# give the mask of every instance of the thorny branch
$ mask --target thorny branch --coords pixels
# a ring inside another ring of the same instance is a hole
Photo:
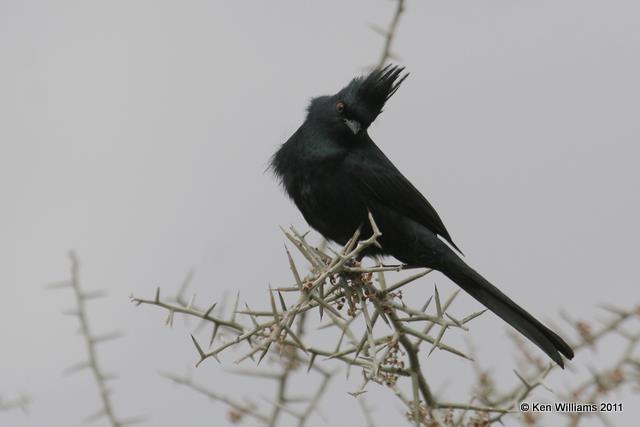
[[[363,383],[352,395],[357,397],[366,391],[371,382],[388,387],[406,407],[408,419],[417,426],[484,426],[497,422],[517,409],[517,404],[527,398],[544,380],[555,367],[526,352],[524,345],[519,346],[526,356],[526,366],[535,368],[532,373],[516,373],[519,385],[506,393],[496,390],[486,372],[478,369],[479,386],[470,394],[474,397],[463,402],[445,402],[434,394],[421,366],[427,354],[438,350],[472,361],[471,356],[444,342],[446,330],[468,331],[467,324],[485,311],[458,318],[448,312],[458,292],[442,301],[438,289],[421,307],[411,307],[402,298],[402,289],[430,272],[426,270],[389,284],[387,274],[405,269],[404,265],[384,266],[380,263],[366,268],[359,260],[359,255],[371,245],[376,245],[381,233],[370,215],[371,236],[362,240],[359,230],[341,250],[320,249],[309,244],[304,236],[292,229],[283,233],[310,266],[308,275],[303,276],[287,248],[286,253],[295,285],[270,289],[269,308],[261,310],[240,309],[237,301],[229,318],[214,310],[215,304],[206,309],[197,307],[193,297],[188,304],[183,297],[174,303],[162,301],[158,290],[154,299],[132,298],[133,303],[152,305],[168,311],[167,323],[171,323],[174,313],[200,319],[213,327],[209,348],[205,349],[196,337],[191,336],[199,358],[197,365],[212,357],[219,361],[222,354],[245,343],[250,349],[236,363],[252,359],[259,364],[269,354],[271,361],[281,364],[281,372],[266,374],[255,370],[250,375],[271,377],[277,385],[270,415],[259,411],[257,407],[196,388],[190,380],[170,378],[230,406],[230,419],[238,421],[247,415],[267,426],[276,426],[284,413],[293,416],[301,427],[316,409],[332,375],[323,367],[330,361],[341,362],[349,369],[360,368],[363,374]],[[610,390],[623,384],[621,377],[638,382],[640,359],[632,353],[640,336],[627,334],[630,345],[619,364],[593,375],[593,379],[580,385],[573,394],[596,399],[595,391]],[[620,330],[621,323],[639,316],[639,309],[627,311],[608,308],[616,317],[595,332],[581,322],[571,321],[581,338],[572,345],[576,351],[593,347],[600,338]],[[304,364],[323,378],[316,394],[306,402],[308,407],[301,411],[291,407],[299,401],[288,396],[289,377]],[[308,324],[313,317],[321,320],[320,329],[333,329],[335,339],[333,347],[325,348],[315,343]],[[216,339],[217,330],[226,330],[227,339]],[[634,372],[619,371],[622,365]],[[423,343],[428,343],[428,349],[421,349]],[[412,394],[404,394],[407,386]]]
[[[323,251],[310,245],[295,229],[284,233],[311,266],[309,275],[302,277],[292,255],[286,250],[295,286],[270,290],[269,310],[235,309],[228,319],[212,312],[215,304],[205,310],[197,307],[192,299],[186,307],[180,302],[171,303],[161,300],[159,290],[153,299],[131,297],[134,304],[156,306],[168,311],[167,323],[171,324],[175,312],[211,323],[213,331],[210,349],[205,350],[196,337],[191,336],[199,358],[197,366],[210,357],[218,360],[221,354],[246,342],[250,350],[235,361],[239,363],[259,354],[257,364],[268,354],[273,354],[277,351],[286,368],[281,376],[275,376],[278,387],[272,413],[265,425],[274,425],[282,411],[299,418],[301,426],[312,412],[330,377],[316,362],[319,355],[326,360],[340,361],[348,366],[361,368],[365,379],[363,385],[352,394],[356,396],[362,393],[370,381],[394,388],[399,378],[408,378],[414,390],[413,399],[403,398],[400,391],[395,392],[420,421],[425,416],[419,416],[421,402],[434,409],[440,407],[429,386],[420,366],[420,343],[429,342],[432,351],[437,349],[468,359],[464,352],[443,342],[444,330],[456,329],[467,330],[465,324],[477,317],[477,313],[458,320],[446,312],[456,294],[442,305],[437,289],[434,297],[436,314],[427,313],[428,303],[417,309],[406,305],[402,298],[402,288],[430,272],[426,270],[387,286],[384,274],[387,270],[404,270],[402,265],[384,268],[380,264],[367,268],[358,261],[360,254],[370,246],[376,245],[381,234],[373,218],[369,216],[372,236],[360,240],[360,231],[339,251]],[[305,362],[309,369],[319,370],[324,377],[313,406],[301,413],[288,409],[286,391],[288,375],[294,366]],[[320,327],[335,329],[338,338],[334,348],[324,348],[306,343],[305,319],[314,311],[327,322]],[[230,400],[225,402],[234,410],[260,420],[266,420],[265,415],[243,405],[240,411]],[[220,328],[229,333],[231,338],[216,344],[215,334]],[[380,318],[388,329],[382,336],[377,335]],[[234,319],[237,314],[248,320],[249,325]],[[440,327],[440,332],[435,336],[429,335],[433,327]],[[421,330],[408,326],[421,323],[426,326]],[[498,408],[472,408],[501,412]],[[407,357],[407,365],[401,356],[401,350]],[[296,295],[293,305],[286,301]],[[374,280],[374,274],[378,275],[377,285]],[[192,384],[183,379],[182,384]]]
[[[112,427],[121,427],[143,421],[142,417],[123,419],[118,418],[115,414],[110,390],[107,384],[108,381],[114,379],[115,375],[105,373],[98,361],[97,345],[119,337],[120,333],[112,333],[100,335],[94,334],[90,329],[86,304],[90,300],[104,296],[104,292],[87,292],[82,289],[79,276],[79,262],[75,253],[70,251],[69,255],[71,263],[71,276],[70,280],[52,284],[47,287],[51,289],[72,288],[76,301],[76,308],[65,313],[77,316],[80,324],[80,332],[84,338],[87,349],[87,360],[76,364],[67,369],[66,373],[70,374],[79,371],[86,369],[90,370],[98,387],[102,406],[97,412],[87,418],[87,422],[93,421],[103,417],[107,419]]]
[[[160,374],[163,376],[177,384],[184,386],[215,401],[219,401],[227,405],[230,409],[229,418],[230,416],[231,421],[239,420],[243,417],[246,416],[250,417],[263,424],[267,424],[269,421],[269,417],[257,411],[254,404],[240,402],[220,394],[192,381],[189,377],[182,377],[172,374]]]
[[[403,14],[405,6],[405,0],[396,0],[396,8],[391,22],[389,26],[386,30],[376,26],[372,26],[372,29],[384,37],[384,44],[380,58],[376,66],[379,68],[383,67],[388,59],[394,59],[395,56],[392,51],[392,44],[395,38],[397,31],[401,15]]]
[[[640,337],[640,332],[630,333],[623,331],[622,325],[640,319],[640,304],[632,309],[624,310],[608,306],[602,307],[614,316],[603,322],[602,326],[594,330],[589,322],[572,320],[567,314],[563,316],[579,337],[577,341],[571,344],[576,354],[591,350],[595,352],[601,340],[617,334],[626,344],[618,360],[609,367],[589,368],[590,378],[581,384],[570,387],[566,392],[556,392],[557,401],[566,401],[586,403],[595,403],[602,400],[613,391],[629,385],[640,391],[640,356],[635,353]],[[493,387],[494,382],[487,372],[480,371],[478,376],[479,384],[477,398],[484,403],[502,406],[512,411],[516,409],[519,403],[527,399],[536,388],[544,385],[544,381],[558,366],[551,364],[547,364],[537,357],[530,353],[522,338],[514,335],[514,339],[522,355],[522,368],[533,371],[525,375],[515,372],[520,384],[507,392],[500,392]],[[533,425],[541,416],[534,413],[524,413],[522,421],[525,425]],[[577,426],[580,419],[591,414],[578,412],[570,414],[570,426]],[[500,414],[489,419],[490,422],[500,422],[504,414]],[[603,414],[596,414],[602,418]],[[603,420],[605,426],[609,424]]]

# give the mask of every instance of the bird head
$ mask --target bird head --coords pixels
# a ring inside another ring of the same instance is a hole
[[[312,100],[308,110],[310,119],[321,120],[331,127],[333,131],[355,135],[366,130],[381,112],[385,104],[397,90],[408,74],[403,74],[404,67],[388,65],[383,68],[377,68],[367,75],[354,78],[347,86],[334,95],[316,98]]]

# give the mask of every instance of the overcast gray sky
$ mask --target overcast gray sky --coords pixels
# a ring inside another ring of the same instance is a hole
[[[187,332],[195,325],[177,321],[171,330],[163,326],[164,314],[151,308],[133,308],[128,295],[152,296],[156,285],[171,294],[192,266],[197,272],[192,286],[202,304],[239,289],[252,306],[266,306],[266,286],[291,282],[279,225],[306,228],[304,220],[265,170],[270,155],[300,124],[310,97],[334,92],[378,59],[383,40],[368,25],[387,26],[395,4],[390,1],[273,1],[269,2],[161,1],[0,1],[0,6],[0,338],[0,394],[7,397],[22,390],[34,399],[30,414],[0,413],[2,426],[76,426],[99,406],[94,384],[87,374],[63,378],[61,371],[85,357],[75,319],[60,313],[74,304],[70,291],[45,292],[42,285],[68,277],[67,251],[74,248],[81,258],[84,287],[109,290],[109,298],[91,304],[92,324],[97,331],[122,330],[127,336],[100,349],[103,364],[121,376],[113,386],[117,411],[123,415],[149,415],[148,425],[212,425],[226,410],[157,376],[159,370],[183,373],[197,358]],[[605,315],[595,307],[600,302],[629,307],[639,302],[637,268],[640,208],[638,142],[640,135],[640,3],[631,0],[511,1],[407,1],[394,49],[411,74],[370,131],[372,137],[409,179],[431,200],[471,264],[539,317],[560,325],[559,309],[590,322]],[[513,378],[512,343],[507,339],[505,324],[488,314],[474,323],[471,333],[479,358],[508,384]],[[470,365],[435,356],[425,366],[435,385],[447,384],[447,395],[465,397]],[[323,406],[330,425],[364,425],[356,406],[343,392],[354,389],[357,381],[337,382]],[[232,381],[214,361],[192,372],[196,379],[240,396],[257,388],[248,381]],[[549,383],[559,388],[583,378],[588,364],[605,363],[607,347],[576,362],[577,372],[556,373]],[[381,408],[391,392],[373,390],[369,399],[378,420],[398,420],[398,412]],[[628,412],[611,420],[622,426],[637,418],[638,396],[620,395]],[[456,287],[440,276],[427,276],[413,293],[428,296],[435,280],[446,294]],[[461,314],[479,309],[478,304],[466,295],[455,304]],[[268,395],[269,386],[260,384],[258,394]],[[317,416],[311,425],[325,425]]]

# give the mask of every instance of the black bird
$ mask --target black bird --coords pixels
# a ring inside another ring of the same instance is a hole
[[[436,269],[448,277],[473,297],[532,341],[560,366],[564,367],[561,354],[570,359],[574,356],[573,351],[565,341],[519,306],[463,261],[451,247],[459,251],[436,211],[426,199],[398,170],[371,139],[367,130],[408,74],[403,74],[404,68],[389,65],[364,76],[355,78],[344,88],[334,95],[314,98],[309,105],[306,120],[272,157],[271,168],[310,225],[328,239],[343,245],[350,239],[356,229],[362,225],[362,236],[371,235],[368,212],[372,214],[382,234],[379,248],[374,247],[365,255],[391,255],[406,264]]]

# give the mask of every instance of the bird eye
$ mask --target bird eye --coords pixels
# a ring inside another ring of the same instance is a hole
[[[336,104],[336,108],[337,112],[341,113],[345,110],[345,106],[344,102],[340,101],[339,100]]]

